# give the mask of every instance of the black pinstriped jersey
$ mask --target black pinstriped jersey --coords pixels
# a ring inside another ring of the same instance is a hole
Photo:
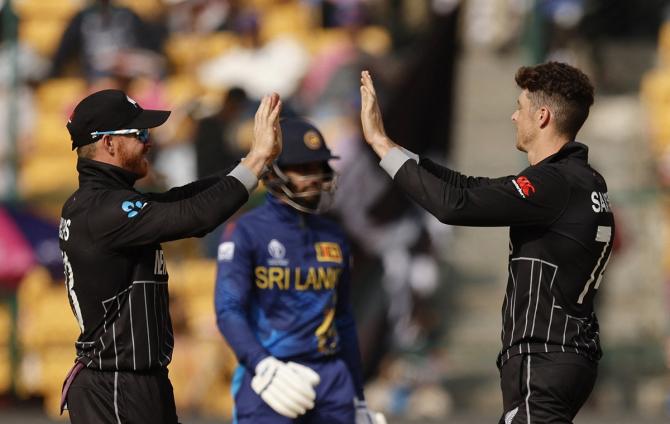
[[[597,361],[601,356],[598,322],[594,310],[593,301],[611,254],[614,234],[614,221],[603,177],[588,164],[588,148],[581,143],[569,142],[557,153],[515,175],[494,179],[465,176],[422,158],[419,163],[408,159],[397,171],[394,180],[411,197],[444,223],[474,226],[510,226],[510,250],[507,287],[502,307],[502,347],[499,357],[500,365],[515,354],[541,352],[573,352]]]
[[[143,371],[165,366],[170,362],[173,348],[172,325],[169,312],[168,273],[160,243],[181,238],[205,235],[235,212],[248,198],[247,189],[237,178],[222,174],[162,193],[139,193],[133,189],[136,175],[117,167],[87,159],[79,159],[77,165],[80,187],[64,204],[59,231],[60,242],[65,270],[65,280],[69,301],[82,333],[75,344],[77,360],[89,368],[103,370]]]

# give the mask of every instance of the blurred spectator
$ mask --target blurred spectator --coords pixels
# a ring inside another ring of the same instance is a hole
[[[116,74],[131,75],[142,73],[160,74],[163,64],[160,54],[162,47],[161,35],[147,29],[156,27],[156,25],[146,25],[138,15],[128,8],[114,5],[112,0],[94,0],[91,4],[76,14],[67,25],[54,56],[50,77],[61,76],[70,60],[78,54],[82,73],[90,81]]]
[[[243,89],[235,87],[228,91],[221,108],[218,112],[197,122],[194,141],[197,175],[198,179],[206,177],[213,174],[234,161],[241,159],[247,151],[238,138],[237,130],[244,119],[253,116],[253,112],[250,108],[252,105]],[[202,245],[205,256],[215,258],[223,225],[206,235],[202,240]]]
[[[6,200],[12,195],[15,178],[14,173],[14,167],[20,164],[21,158],[26,156],[32,145],[32,132],[35,125],[36,117],[32,86],[46,74],[48,63],[45,59],[37,55],[30,47],[11,38],[5,39],[6,34],[13,32],[11,28],[6,27],[8,21],[18,26],[18,17],[4,5],[0,11],[0,102],[2,106],[0,114],[0,200]],[[8,18],[7,13],[11,14]]]
[[[290,97],[296,90],[309,65],[309,55],[304,45],[294,38],[286,35],[277,36],[263,44],[260,35],[259,23],[254,14],[245,14],[237,23],[235,29],[240,36],[241,46],[233,48],[222,55],[203,64],[198,70],[198,77],[202,84],[209,87],[231,87],[235,86],[243,88],[251,98],[257,99],[267,92],[275,91],[283,97]]]
[[[243,115],[250,105],[246,92],[242,89],[235,87],[229,91],[219,112],[198,122],[194,140],[196,153],[197,173],[197,178],[203,178],[220,170],[224,166],[240,159],[247,150],[238,144],[235,134],[235,130]]]
[[[344,37],[332,42],[313,57],[308,71],[302,81],[298,96],[302,106],[317,111],[330,109],[330,113],[340,114],[349,112],[353,105],[357,103],[358,89],[356,85],[361,67],[366,62],[366,58],[356,43],[356,33],[352,30]]]
[[[321,0],[322,27],[327,28],[349,26],[355,24],[359,25],[364,22],[366,14],[363,0]]]
[[[245,2],[240,0],[165,0],[169,7],[168,27],[172,33],[191,33],[204,34],[221,31],[232,31],[236,33],[244,32],[243,28],[248,25],[248,21],[257,21],[256,12],[252,9],[245,6]]]

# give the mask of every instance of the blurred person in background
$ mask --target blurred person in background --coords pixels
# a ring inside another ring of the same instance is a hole
[[[202,178],[215,172],[219,169],[221,164],[233,163],[245,154],[245,148],[237,137],[236,132],[243,119],[247,118],[247,112],[252,104],[243,89],[235,87],[229,90],[225,96],[222,107],[213,115],[202,119],[196,123],[194,142],[196,161],[196,170],[198,178]],[[215,230],[203,237],[203,247],[205,256],[215,258],[222,228],[218,226]]]
[[[468,177],[401,148],[386,135],[370,74],[366,71],[361,74],[361,119],[366,140],[382,160],[380,164],[405,193],[444,223],[457,225],[510,227],[509,279],[502,308],[502,346],[497,363],[500,370],[504,410],[499,423],[571,422],[592,391],[597,376],[598,362],[602,355],[598,322],[594,309],[594,299],[613,247],[614,225],[605,179],[588,164],[588,147],[574,140],[593,103],[593,88],[587,76],[572,66],[555,62],[529,67],[521,67],[514,78],[521,90],[512,119],[517,129],[516,148],[526,153],[530,166],[517,175],[498,178]]]
[[[18,18],[9,7],[3,4],[0,10],[0,102],[3,106],[0,113],[0,200],[8,200],[14,195],[15,173],[23,158],[27,157],[33,146],[33,132],[36,121],[36,110],[33,92],[34,85],[45,76],[48,70],[48,61],[39,55],[27,45],[7,37],[10,32],[6,26],[10,22],[18,27],[19,23]],[[8,18],[6,14],[13,14]]]
[[[160,74],[164,65],[162,57],[162,39],[166,34],[162,31],[150,31],[158,26],[145,24],[135,12],[128,8],[115,5],[113,0],[93,0],[91,4],[73,16],[67,25],[52,59],[51,77],[62,76],[71,59],[78,56],[81,73],[90,82],[120,74],[134,74],[152,69],[152,74]]]
[[[327,161],[334,159],[319,130],[302,118],[286,118],[281,121],[284,149],[264,179],[269,192],[265,204],[247,213],[227,227],[218,250],[218,265],[215,299],[218,326],[235,353],[240,364],[234,378],[232,387],[235,404],[234,421],[238,423],[312,423],[385,424],[383,416],[368,409],[364,399],[363,383],[356,329],[350,302],[350,253],[346,235],[336,223],[321,216],[324,193],[332,192],[334,173]]]
[[[239,28],[249,17],[256,19],[255,12],[250,8],[245,6],[244,2],[240,0],[166,0],[169,10],[167,22],[171,33],[184,33],[207,34],[222,31],[230,31],[237,32]]]
[[[446,8],[423,8],[421,31],[404,40],[405,46],[388,55],[369,49],[370,35],[364,24],[378,17],[373,14],[340,14],[337,22],[348,34],[316,58],[303,84],[302,104],[313,105],[310,113],[321,122],[332,149],[342,159],[332,164],[338,172],[338,189],[335,194],[334,209],[351,239],[357,266],[352,279],[365,279],[366,284],[354,284],[356,309],[360,318],[359,327],[366,376],[375,380],[367,397],[386,412],[404,416],[444,417],[449,409],[448,393],[440,384],[447,370],[443,346],[447,327],[443,312],[448,299],[449,284],[438,284],[446,275],[449,266],[440,260],[448,255],[449,227],[433,224],[436,220],[397,192],[388,178],[379,168],[374,154],[362,142],[360,130],[358,79],[361,70],[369,66],[378,70],[388,99],[382,108],[392,116],[388,132],[422,153],[444,158],[449,152],[455,59],[458,55],[457,38],[458,3]],[[442,400],[437,408],[415,408],[428,387]],[[421,100],[431,93],[445,100],[436,106]],[[420,2],[407,2],[406,7],[422,9]],[[344,9],[354,10],[354,2],[343,2]],[[365,299],[384,299],[371,305]]]
[[[119,90],[104,90],[89,95],[77,105],[67,124],[72,140],[72,148],[77,150],[80,187],[66,202],[63,207],[59,233],[68,298],[81,333],[76,343],[76,360],[63,385],[61,410],[67,405],[72,423],[127,422],[158,423],[177,423],[175,404],[167,367],[171,360],[174,338],[169,309],[168,273],[161,243],[184,238],[202,236],[228,218],[246,202],[262,171],[281,152],[281,137],[278,121],[281,105],[277,94],[264,97],[256,115],[253,141],[248,155],[234,168],[164,193],[140,193],[133,188],[135,181],[147,174],[149,165],[146,156],[151,148],[149,129],[164,124],[170,111],[142,109],[138,103]]]
[[[310,62],[310,57],[306,46],[290,34],[280,33],[269,39],[263,39],[261,32],[262,26],[258,12],[252,9],[241,11],[232,24],[232,28],[239,37],[240,44],[227,50],[220,55],[200,65],[197,70],[197,78],[204,86],[221,88],[236,87],[243,88],[251,98],[256,99],[269,90],[275,91],[285,99],[294,94],[307,70]]]
[[[251,105],[251,101],[249,100],[245,91],[241,88],[233,87],[226,94],[222,106],[218,112],[197,122],[197,126],[194,139],[197,162],[197,172],[198,178],[202,178],[220,169],[220,163],[231,163],[239,159],[244,155],[245,151],[235,138],[235,129]]]

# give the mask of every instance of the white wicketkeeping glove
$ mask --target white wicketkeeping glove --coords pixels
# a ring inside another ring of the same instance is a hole
[[[365,401],[366,400],[359,400],[358,398],[354,398],[355,414],[355,424],[387,424],[387,421],[382,413],[373,411],[369,409]]]
[[[251,387],[271,408],[281,415],[291,418],[295,418],[313,407],[316,394],[314,388],[320,381],[319,375],[311,369],[305,366],[292,362],[285,363],[273,357],[267,357],[258,363],[255,370],[255,375],[251,381]]]

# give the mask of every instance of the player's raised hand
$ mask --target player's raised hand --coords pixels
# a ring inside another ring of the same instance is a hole
[[[364,137],[367,142],[375,151],[382,158],[390,148],[394,146],[393,142],[387,137],[384,127],[381,111],[378,102],[375,89],[369,71],[366,70],[361,72],[361,121]]]
[[[263,97],[255,115],[254,124],[254,135],[249,153],[242,162],[258,175],[260,175],[264,167],[271,162],[281,153],[282,147],[282,138],[281,129],[279,123],[279,117],[281,112],[282,104],[278,94],[274,93]]]
[[[254,138],[251,149],[267,155],[272,162],[281,152],[282,143],[281,130],[279,124],[279,117],[282,107],[282,103],[277,92],[263,97],[255,116],[254,127]]]

